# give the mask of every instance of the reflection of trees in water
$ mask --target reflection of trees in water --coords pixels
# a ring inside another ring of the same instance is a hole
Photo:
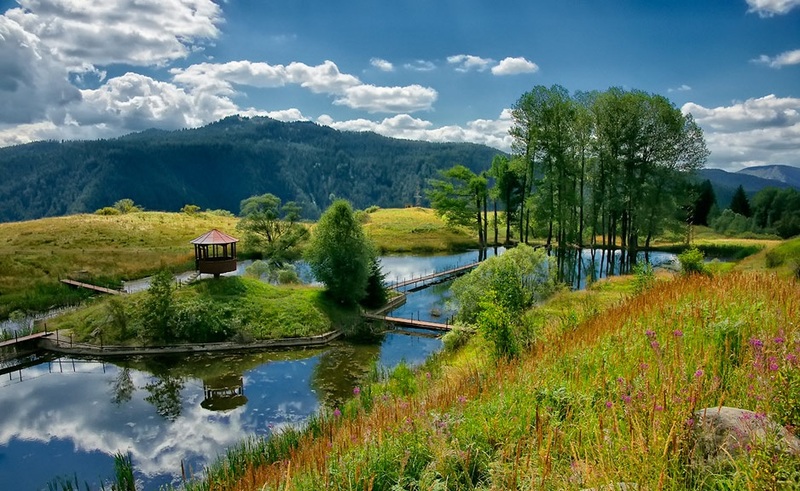
[[[136,388],[132,380],[130,368],[121,368],[116,378],[111,381],[112,387],[112,402],[117,405],[120,405],[131,400],[132,395]]]
[[[353,395],[353,388],[361,384],[377,362],[380,353],[381,339],[373,343],[364,344],[344,343],[338,343],[320,355],[319,363],[314,367],[311,379],[312,388],[317,392],[321,403],[329,407],[337,407]]]
[[[171,422],[175,421],[181,414],[181,395],[180,393],[184,386],[183,381],[179,378],[173,377],[169,375],[156,376],[156,380],[145,385],[144,389],[150,394],[144,398],[146,401],[154,406],[158,414]]]

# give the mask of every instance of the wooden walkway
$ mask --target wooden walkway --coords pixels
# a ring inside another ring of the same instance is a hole
[[[391,289],[396,289],[417,283],[424,282],[447,276],[462,274],[476,267],[481,262],[474,262],[448,270],[434,273],[427,275],[401,281],[391,284]]]
[[[62,279],[61,282],[65,284],[70,286],[92,290],[97,292],[109,294],[114,295],[119,295],[123,292],[103,287],[90,284],[68,279]]]
[[[29,335],[18,337],[4,341],[0,342],[0,348],[3,348],[12,346],[26,342],[39,339],[53,334],[53,332],[40,332]]]
[[[386,322],[407,327],[443,331],[449,331],[452,329],[452,325],[428,321],[424,321],[405,318],[392,317],[367,313],[363,313],[363,317],[368,320],[373,320]]]

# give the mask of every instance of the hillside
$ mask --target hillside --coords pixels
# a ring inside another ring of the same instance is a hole
[[[733,195],[739,185],[741,185],[748,196],[751,197],[759,191],[767,187],[785,188],[792,187],[800,189],[800,185],[764,177],[773,174],[765,173],[761,176],[748,173],[750,167],[733,173],[720,169],[703,169],[698,172],[698,178],[700,181],[707,179],[711,181],[716,196],[717,204],[721,209],[729,206]]]
[[[111,140],[50,142],[40,142],[0,149],[0,221],[15,221],[93,211],[123,198],[131,198],[146,209],[176,211],[189,202],[211,210],[220,208],[238,212],[240,200],[256,194],[273,193],[285,201],[293,200],[302,204],[304,217],[315,218],[336,197],[349,199],[357,209],[369,206],[397,207],[424,202],[423,192],[427,180],[439,170],[460,163],[476,171],[488,168],[497,150],[485,146],[462,143],[434,143],[392,139],[372,133],[342,132],[309,122],[284,123],[267,118],[241,118],[236,115],[197,129],[174,131],[151,130]]]
[[[770,165],[766,166],[756,166],[744,168],[736,173],[738,174],[745,174],[775,181],[782,182],[796,188],[800,188],[800,168],[786,165]]]

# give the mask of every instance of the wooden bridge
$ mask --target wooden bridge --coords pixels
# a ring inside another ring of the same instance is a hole
[[[396,282],[391,284],[391,288],[394,289],[402,288],[406,286],[430,281],[449,276],[456,276],[465,273],[479,265],[481,262],[475,262],[440,272],[436,272],[426,275]]]
[[[406,318],[392,317],[368,313],[364,313],[363,317],[368,320],[381,321],[407,327],[408,327],[448,332],[452,329],[452,325],[447,323],[439,323],[428,321],[417,320]]]
[[[61,283],[74,287],[87,289],[101,293],[104,293],[114,295],[119,295],[123,292],[99,286],[77,281],[69,279],[62,279]]]
[[[40,332],[29,335],[23,336],[16,336],[12,339],[0,342],[0,348],[12,347],[23,343],[39,339],[53,334],[53,332]]]

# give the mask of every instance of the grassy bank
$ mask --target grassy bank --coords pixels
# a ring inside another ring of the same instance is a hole
[[[116,216],[76,215],[21,222],[0,223],[0,320],[14,311],[40,311],[54,306],[70,304],[86,297],[85,293],[72,290],[59,284],[59,278],[79,277],[94,283],[117,287],[121,281],[147,276],[164,267],[174,270],[185,270],[193,267],[193,250],[188,241],[215,227],[236,237],[236,219],[204,213],[191,215],[182,213],[142,212]]]
[[[325,296],[320,288],[304,286],[274,286],[249,277],[223,277],[196,282],[175,290],[172,299],[171,333],[173,342],[210,342],[232,340],[241,342],[316,335],[340,328],[347,328],[361,320],[356,309],[344,310]],[[70,329],[76,342],[130,345],[153,344],[153,340],[147,338],[144,318],[148,291],[125,296],[100,298],[85,308],[62,315],[47,322],[48,329]]]
[[[563,293],[525,315],[537,335],[531,349],[514,362],[488,362],[486,342],[478,335],[460,352],[443,356],[414,375],[405,370],[384,383],[361,388],[346,407],[312,420],[304,431],[291,430],[267,442],[254,439],[233,450],[213,468],[207,480],[189,489],[580,489],[620,482],[637,483],[640,489],[792,489],[800,484],[797,457],[789,457],[769,441],[750,445],[735,457],[708,464],[698,460],[693,442],[696,409],[725,405],[756,411],[793,430],[800,426],[797,403],[800,391],[800,282],[765,272],[733,273],[715,276],[660,277],[652,287],[637,295],[633,277],[598,282],[587,292]]]
[[[426,253],[459,251],[478,247],[477,234],[475,230],[462,227],[450,227],[436,215],[432,209],[418,207],[399,209],[379,209],[366,214],[367,218],[364,227],[366,232],[382,253]]]

